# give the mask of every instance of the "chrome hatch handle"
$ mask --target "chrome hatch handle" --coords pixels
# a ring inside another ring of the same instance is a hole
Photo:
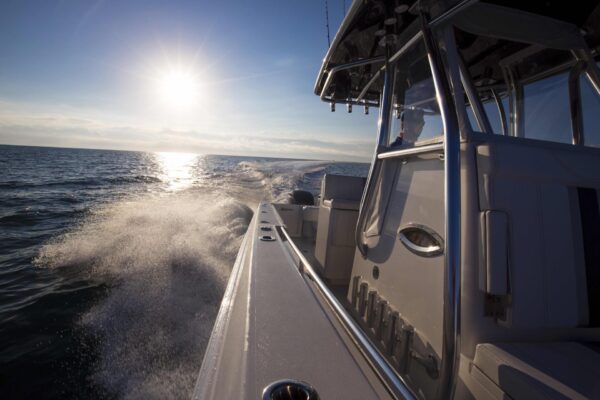
[[[440,235],[436,233],[433,229],[423,225],[414,223],[410,223],[405,225],[398,230],[398,238],[403,245],[410,251],[415,254],[424,257],[434,257],[443,254],[444,250],[444,242]]]

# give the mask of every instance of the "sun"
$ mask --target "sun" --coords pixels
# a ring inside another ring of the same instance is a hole
[[[201,99],[201,94],[200,81],[197,75],[191,70],[179,67],[169,69],[160,74],[157,80],[157,84],[158,94],[162,103],[171,109],[177,111],[183,111],[195,108]]]

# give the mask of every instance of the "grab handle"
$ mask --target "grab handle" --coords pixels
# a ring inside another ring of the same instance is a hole
[[[410,251],[413,253],[423,257],[434,257],[443,254],[444,249],[443,240],[433,229],[423,225],[414,223],[410,223],[400,228],[398,232],[398,238],[403,245]]]

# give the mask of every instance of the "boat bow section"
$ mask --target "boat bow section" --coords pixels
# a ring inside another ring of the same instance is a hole
[[[272,205],[263,202],[259,207],[249,228],[236,261],[206,353],[194,393],[194,399],[260,399],[265,387],[276,381],[289,379],[306,382],[314,387],[322,399],[340,398],[353,399],[388,398],[388,393],[362,360],[360,355],[347,346],[348,340],[325,305],[300,273],[276,227],[283,224]]]

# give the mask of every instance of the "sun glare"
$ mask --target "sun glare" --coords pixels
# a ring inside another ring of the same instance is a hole
[[[200,86],[200,82],[198,78],[193,72],[180,68],[174,68],[163,73],[158,80],[158,89],[161,100],[168,107],[176,111],[181,111],[193,108],[199,103],[201,95]]]
[[[164,179],[168,184],[169,190],[175,191],[184,189],[192,185],[193,181],[193,173],[194,167],[199,155],[186,153],[160,152],[156,154],[158,163],[162,170]]]

